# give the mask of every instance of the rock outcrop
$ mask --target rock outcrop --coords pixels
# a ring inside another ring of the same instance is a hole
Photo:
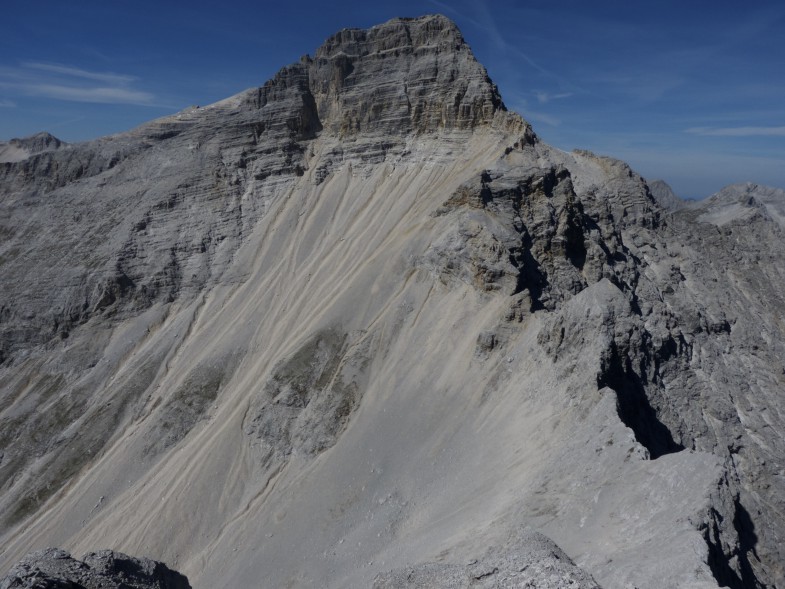
[[[504,108],[496,88],[481,65],[476,61],[456,26],[445,17],[435,16],[424,20],[402,19],[366,30],[348,29],[340,32],[326,41],[317,51],[313,59],[306,58],[312,90],[318,112],[330,131],[341,137],[354,136],[358,134],[388,136],[429,133],[443,129],[470,129],[492,123],[495,113]]]
[[[752,183],[746,183],[729,186],[703,201],[694,203],[691,208],[702,213],[697,217],[700,221],[721,227],[726,225],[743,223],[749,220],[753,225],[762,220],[772,221],[785,229],[785,192],[781,189],[762,186]]]
[[[687,203],[674,193],[673,189],[664,180],[652,180],[647,182],[653,198],[664,208],[673,211],[683,208]]]
[[[26,556],[12,568],[8,575],[0,580],[0,588],[5,589],[29,588],[44,589],[192,589],[186,577],[168,568],[165,564],[144,558],[140,559],[108,550],[86,553],[81,560],[74,559],[68,552],[58,549],[51,548],[32,552]]]
[[[378,575],[373,584],[373,589],[409,589],[420,588],[443,589],[481,588],[508,589],[530,587],[542,589],[600,589],[589,574],[577,567],[563,551],[544,535],[526,531],[514,537],[502,548],[491,549],[480,558],[474,558],[463,564],[426,563]]]
[[[24,160],[33,155],[45,152],[52,151],[67,147],[67,145],[49,133],[42,132],[29,137],[12,139],[9,141],[0,141],[0,163],[10,163]]]
[[[509,111],[454,24],[439,15],[342,31],[265,84],[204,108],[192,108],[126,133],[69,146],[46,136],[4,145],[0,174],[0,562],[5,569],[35,546],[50,544],[81,551],[100,544],[173,562],[199,586],[523,586],[630,587],[783,587],[785,391],[785,247],[782,240],[785,192],[752,185],[736,186],[693,206],[674,203],[664,186],[648,183],[623,162],[581,151],[566,153],[543,144],[521,117]]]

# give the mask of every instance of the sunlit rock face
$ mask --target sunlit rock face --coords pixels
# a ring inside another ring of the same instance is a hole
[[[204,108],[192,108],[124,133],[81,144],[65,144],[46,134],[0,144],[0,568],[4,571],[30,551],[56,545],[78,554],[104,547],[154,558],[184,572],[196,587],[396,587],[437,586],[778,587],[784,586],[785,316],[784,193],[754,185],[734,186],[699,204],[680,203],[620,162],[585,152],[564,153],[541,142],[521,117],[505,109],[498,92],[453,23],[441,16],[394,20],[367,30],[343,30],[263,85]]]

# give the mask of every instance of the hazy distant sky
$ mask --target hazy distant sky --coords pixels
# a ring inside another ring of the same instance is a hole
[[[0,140],[46,130],[69,142],[117,132],[195,104],[205,105],[264,82],[283,66],[316,49],[328,35],[344,27],[368,27],[394,17],[440,12],[456,21],[477,56],[497,84],[508,107],[526,117],[544,140],[563,149],[583,148],[629,161],[644,177],[666,179],[682,197],[703,197],[732,182],[751,181],[785,188],[785,3],[781,1],[590,1],[432,0],[377,3],[355,0],[275,2],[237,0],[174,2],[139,0],[81,0],[74,2],[39,0],[35,2],[6,2],[0,20]]]

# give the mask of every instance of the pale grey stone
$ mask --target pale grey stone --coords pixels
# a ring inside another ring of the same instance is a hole
[[[678,207],[662,184],[648,183],[623,162],[581,151],[566,153],[543,144],[520,116],[506,111],[498,92],[452,22],[439,15],[341,31],[262,86],[202,108],[195,107],[117,135],[69,146],[48,135],[6,142],[0,150],[0,562],[8,566],[44,538],[87,548],[108,537],[120,547],[149,541],[158,554],[187,559],[201,584],[220,584],[321,587],[446,583],[515,586],[517,560],[525,560],[524,583],[619,587],[782,587],[785,582],[785,407],[785,293],[785,191],[749,184],[730,187],[705,201]],[[558,543],[564,553],[543,538],[515,543],[520,526],[532,526]]]

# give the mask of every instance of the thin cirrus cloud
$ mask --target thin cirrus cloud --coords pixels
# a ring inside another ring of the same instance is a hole
[[[24,62],[21,67],[72,77],[94,80],[107,84],[114,85],[127,85],[139,79],[132,76],[101,72],[93,72],[79,68],[71,67],[59,64],[35,62]]]
[[[694,127],[686,129],[686,133],[703,136],[749,137],[758,136],[780,136],[785,137],[785,126],[746,126],[744,127],[724,127],[720,128],[706,127]]]
[[[553,94],[547,92],[539,91],[535,93],[537,99],[540,104],[546,104],[554,100],[558,100],[568,98],[574,95],[570,92],[559,93]]]
[[[124,88],[101,87],[83,88],[51,84],[34,84],[26,87],[27,92],[33,95],[68,101],[94,103],[117,104],[151,105],[154,97],[150,93]]]
[[[138,81],[137,77],[107,72],[98,72],[56,63],[24,62],[17,68],[0,68],[0,88],[5,94],[32,97],[39,97],[73,102],[115,104],[127,104],[143,106],[156,106],[155,96],[151,93],[134,87],[134,83]]]
[[[427,0],[433,5],[447,13],[455,15],[461,18],[463,22],[470,23],[488,35],[489,39],[498,51],[514,55],[544,76],[559,80],[559,76],[544,68],[516,46],[507,41],[497,25],[492,13],[484,3],[480,2],[472,5],[472,12],[477,16],[471,16],[458,10],[454,7],[439,0]]]
[[[562,122],[559,118],[547,113],[530,109],[526,99],[519,99],[517,100],[513,100],[510,105],[514,111],[519,113],[528,121],[532,123],[542,123],[554,127],[560,126]]]
[[[527,110],[525,112],[525,118],[531,122],[538,123],[543,123],[551,126],[556,127],[560,126],[562,121],[558,118],[553,116],[546,113],[539,112]]]

